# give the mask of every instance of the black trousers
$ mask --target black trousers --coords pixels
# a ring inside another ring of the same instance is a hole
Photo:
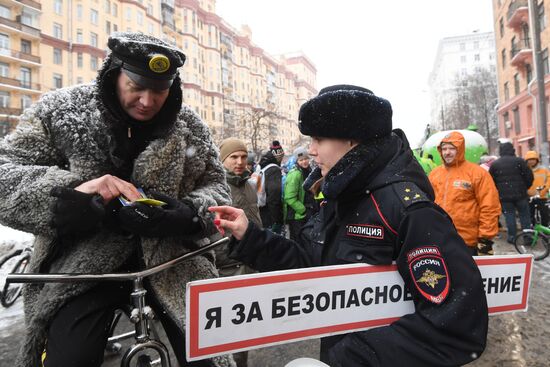
[[[540,212],[540,224],[547,227],[549,223],[549,211],[547,206],[546,205],[546,200],[544,199],[534,199],[530,202],[530,206],[531,220],[533,224],[533,225],[537,224],[537,220],[535,218],[535,211],[537,208]]]
[[[299,235],[301,231],[302,228],[306,222],[305,218],[302,220],[289,220],[287,221],[289,228],[290,235],[290,239],[295,241],[299,241]]]
[[[102,363],[110,325],[113,319],[115,310],[130,302],[131,288],[129,282],[109,282],[98,285],[87,292],[73,299],[60,309],[50,325],[47,336],[46,351],[46,357],[44,361],[44,367],[99,367]],[[147,302],[154,310],[157,317],[161,322],[169,339],[180,367],[213,367],[212,361],[207,360],[192,362],[187,362],[185,356],[185,335],[163,311],[153,297],[147,297]]]

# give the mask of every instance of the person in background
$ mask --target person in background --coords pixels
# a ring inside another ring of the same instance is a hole
[[[480,160],[479,165],[488,172],[492,164],[497,158],[496,156],[484,155],[483,154],[480,158]]]
[[[513,146],[510,142],[505,142],[500,144],[499,148],[500,158],[493,162],[489,170],[489,172],[493,178],[498,191],[501,204],[506,223],[507,231],[507,242],[513,244],[517,233],[516,212],[518,212],[522,230],[531,227],[531,223],[527,189],[532,186],[534,177],[532,171],[527,165],[526,161],[515,155],[515,150]]]
[[[433,157],[430,159],[431,154],[427,154],[426,152],[422,151],[420,151],[418,160],[426,175],[429,175],[432,170],[436,167],[436,165],[433,160]]]
[[[548,198],[548,193],[550,186],[550,171],[546,168],[540,165],[540,161],[539,154],[535,151],[528,151],[524,157],[530,169],[532,170],[534,178],[532,185],[528,188],[528,194],[531,199],[530,202],[530,212],[533,225],[536,224],[535,209],[538,209],[540,213],[540,223],[544,226],[548,226],[549,220],[549,211],[546,205]]]
[[[289,226],[289,235],[291,240],[297,240],[302,227],[312,216],[316,206],[313,195],[310,191],[306,191],[303,186],[305,180],[311,172],[310,165],[310,158],[306,149],[299,147],[294,151],[293,155],[296,162],[294,166],[287,174],[285,183],[283,196],[284,202],[284,210],[286,222]]]
[[[32,273],[106,273],[133,272],[165,262],[197,248],[197,241],[216,232],[207,208],[215,203],[230,203],[230,197],[221,162],[207,126],[194,111],[182,103],[182,85],[178,70],[184,64],[185,55],[174,46],[154,37],[140,33],[123,32],[110,35],[107,45],[110,50],[94,82],[47,92],[23,114],[15,131],[0,143],[0,223],[35,235],[34,250],[29,269]],[[116,309],[128,304],[132,288],[129,283],[105,282],[99,283],[74,283],[28,284],[24,290],[26,327],[17,367],[99,367],[102,363],[109,330]],[[150,304],[165,330],[180,366],[228,366],[234,363],[230,356],[216,357],[197,362],[188,362],[185,357],[185,286],[189,281],[217,277],[212,254],[196,257],[149,278],[144,283]],[[143,196],[138,187],[148,196],[163,201],[167,205],[155,206],[135,201]]]
[[[391,325],[321,338],[321,360],[332,367],[385,366],[403,366],[412,367],[465,365],[480,356],[485,347],[488,327],[488,310],[480,272],[446,213],[433,202],[433,192],[427,177],[414,157],[402,130],[392,130],[392,110],[389,102],[364,88],[347,85],[337,85],[322,89],[318,95],[301,106],[299,114],[299,128],[301,133],[312,137],[308,153],[319,163],[313,177],[323,176],[324,205],[303,228],[297,242],[257,227],[241,210],[227,206],[208,208],[216,214],[215,225],[231,232],[235,239],[230,245],[231,256],[261,271],[348,264],[396,265],[406,287],[412,295],[414,311],[394,321]],[[362,290],[365,284],[356,284]]]
[[[464,137],[460,132],[454,131],[444,137],[437,148],[444,164],[431,171],[429,178],[435,193],[435,203],[441,206],[450,216],[458,232],[468,247],[469,252],[473,255],[493,255],[493,239],[498,233],[498,220],[501,210],[498,193],[492,178],[487,171],[475,164],[465,160],[465,142]]]
[[[258,201],[260,212],[261,220],[265,228],[269,229],[275,233],[282,233],[284,221],[283,218],[282,187],[282,174],[280,164],[284,156],[284,152],[278,141],[274,141],[270,149],[264,154],[259,163],[258,192]]]
[[[243,210],[246,214],[257,226],[262,227],[262,224],[259,213],[256,190],[248,182],[251,173],[247,170],[248,154],[247,148],[243,142],[236,138],[227,138],[220,143],[220,159],[226,171],[226,180],[231,190],[232,205]],[[254,271],[250,268],[238,261],[231,259],[227,256],[227,246],[216,247],[216,265],[219,271],[220,276],[232,276],[251,273]],[[238,367],[247,367],[248,352],[244,351],[233,354]]]

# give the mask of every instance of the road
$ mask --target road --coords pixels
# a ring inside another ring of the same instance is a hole
[[[547,338],[550,333],[550,323],[547,318],[550,311],[550,293],[547,288],[550,283],[550,257],[542,261],[536,262],[533,270],[528,312],[521,312],[490,316],[488,343],[486,350],[480,358],[468,366],[483,367],[540,367],[547,366],[550,355]],[[256,350],[249,351],[249,367],[282,367],[291,360],[300,357],[318,358],[319,340],[312,340]],[[15,305],[8,309],[0,309],[0,366],[9,366],[13,364],[23,330],[23,318],[22,303],[19,299]],[[496,250],[497,254],[515,254],[514,248],[503,241],[497,239]],[[119,365],[119,356],[107,353],[103,367],[114,367]],[[126,324],[121,326],[127,330],[131,327]]]

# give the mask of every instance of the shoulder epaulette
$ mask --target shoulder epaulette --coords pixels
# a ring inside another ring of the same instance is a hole
[[[411,182],[400,182],[392,184],[392,186],[395,192],[400,199],[405,208],[417,203],[422,202],[432,202],[424,191],[423,191],[415,184]]]

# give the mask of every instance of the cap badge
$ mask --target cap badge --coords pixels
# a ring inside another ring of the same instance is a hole
[[[168,58],[164,55],[160,54],[155,54],[149,61],[149,66],[150,70],[156,73],[163,73],[167,71],[170,67],[170,62]]]

